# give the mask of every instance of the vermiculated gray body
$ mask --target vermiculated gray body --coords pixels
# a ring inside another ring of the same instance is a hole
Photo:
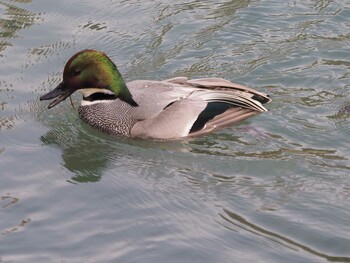
[[[85,106],[79,106],[79,110],[78,108],[80,118],[93,127],[110,134],[119,135],[130,136],[130,129],[137,121],[131,114],[127,114],[132,110],[130,105],[118,99],[107,103],[99,103],[91,105]]]

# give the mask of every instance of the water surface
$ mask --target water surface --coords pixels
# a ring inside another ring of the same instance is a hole
[[[348,1],[287,1],[279,2],[266,0],[212,1],[97,1],[85,0],[74,4],[70,1],[24,0],[2,0],[0,4],[0,155],[1,174],[0,195],[0,262],[294,262],[350,262],[350,151],[349,147],[350,63],[350,5]],[[105,51],[116,63],[127,80],[144,79],[163,79],[182,75],[192,77],[218,76],[258,89],[271,95],[273,101],[268,107],[270,111],[206,137],[178,142],[154,142],[111,137],[89,127],[78,119],[76,108],[79,103],[79,95],[73,96],[74,109],[68,100],[51,110],[46,109],[47,103],[39,101],[39,97],[59,83],[66,60],[74,53],[87,47]]]

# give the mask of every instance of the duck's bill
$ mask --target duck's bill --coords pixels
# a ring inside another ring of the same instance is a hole
[[[56,99],[48,105],[48,110],[61,102],[70,96],[73,93],[70,91],[65,89],[61,82],[56,88],[44,95],[40,97],[40,100],[47,100]]]

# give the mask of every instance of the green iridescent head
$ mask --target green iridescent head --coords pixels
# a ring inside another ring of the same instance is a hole
[[[133,106],[138,106],[136,102],[133,100],[132,96],[127,87],[124,80],[116,66],[106,54],[102,52],[94,50],[83,50],[71,57],[66,64],[63,73],[63,80],[55,89],[39,98],[42,100],[48,100],[56,98],[53,102],[49,104],[48,108],[51,108],[64,100],[77,90],[88,89],[95,89],[108,90],[115,94],[120,99],[128,103]]]

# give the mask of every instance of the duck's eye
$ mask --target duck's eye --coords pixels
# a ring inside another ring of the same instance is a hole
[[[73,69],[71,74],[73,75],[71,76],[76,76],[80,74],[81,72],[80,68],[75,68]]]

